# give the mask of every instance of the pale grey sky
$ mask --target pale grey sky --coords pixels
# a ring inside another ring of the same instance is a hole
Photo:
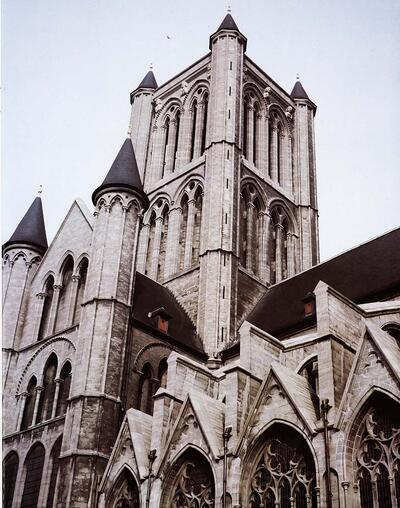
[[[208,37],[216,29],[225,15],[228,1],[155,0],[148,2],[131,0],[3,0],[2,11],[3,126],[2,151],[3,185],[3,242],[7,240],[35,196],[39,183],[44,185],[43,198],[48,239],[53,238],[74,197],[82,197],[91,210],[91,193],[104,177],[126,135],[130,107],[128,93],[138,85],[152,61],[158,84],[162,83],[208,52]],[[318,106],[316,121],[317,162],[320,218],[321,259],[325,259],[400,225],[400,121],[400,2],[396,0],[282,0],[278,2],[231,0],[232,14],[240,29],[248,38],[247,54],[290,93],[297,73],[310,97]]]

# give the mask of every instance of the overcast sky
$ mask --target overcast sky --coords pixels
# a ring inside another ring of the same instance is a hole
[[[101,183],[126,135],[130,111],[129,94],[139,83],[152,62],[158,83],[162,83],[208,52],[208,39],[225,16],[228,2],[213,0],[153,0],[148,2],[128,0],[3,0],[2,18],[3,124],[2,136],[3,200],[3,242],[7,240],[35,196],[39,184],[44,185],[43,198],[48,239],[52,239],[75,197],[82,197],[92,211],[91,192]],[[298,72],[309,96],[317,104],[316,137],[320,225],[321,259],[325,259],[400,225],[400,2],[396,0],[303,0],[257,1],[231,0],[232,14],[242,32],[248,39],[247,55],[290,93]]]

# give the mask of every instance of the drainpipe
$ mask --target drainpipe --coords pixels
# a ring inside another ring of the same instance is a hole
[[[224,448],[223,465],[223,499],[222,508],[226,508],[227,478],[227,462],[228,442],[232,433],[232,428],[233,427],[229,426],[224,429],[223,434],[223,444]]]
[[[152,470],[153,464],[156,458],[156,451],[157,450],[153,449],[149,451],[148,457],[149,461],[148,474],[147,491],[146,498],[146,508],[149,508],[150,502],[151,486]]]
[[[328,437],[328,423],[327,414],[332,407],[329,403],[329,399],[323,399],[321,403],[321,407],[323,419],[324,435],[325,458],[326,482],[326,504],[327,508],[332,508],[332,492],[331,488],[330,465],[329,438]]]

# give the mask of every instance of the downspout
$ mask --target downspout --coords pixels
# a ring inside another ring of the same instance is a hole
[[[148,455],[149,462],[148,475],[147,487],[146,502],[146,508],[149,508],[150,504],[151,484],[152,474],[152,470],[153,464],[156,458],[156,449],[151,449]]]
[[[227,481],[227,462],[228,442],[232,433],[232,428],[233,427],[229,426],[224,429],[223,434],[223,444],[224,448],[223,463],[223,497],[222,508],[226,508]]]
[[[325,477],[326,487],[326,504],[327,508],[332,508],[332,497],[330,469],[330,454],[329,447],[328,424],[327,414],[332,407],[329,403],[329,399],[323,399],[321,403],[321,407],[323,419],[324,435],[325,461],[326,479]]]

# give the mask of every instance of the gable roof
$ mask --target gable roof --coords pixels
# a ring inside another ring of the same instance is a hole
[[[316,316],[304,317],[304,304],[302,300],[308,293],[313,292],[319,281],[323,281],[357,304],[379,300],[400,294],[400,227],[363,244],[269,288],[247,317],[247,321],[275,336],[281,336],[292,331],[306,328],[316,323]]]
[[[47,250],[48,246],[43,213],[42,201],[40,197],[36,197],[15,230],[11,237],[3,246],[3,251],[14,244],[26,244],[31,246],[37,250],[42,254]]]
[[[138,272],[136,275],[133,305],[133,311],[134,319],[161,335],[164,340],[171,343],[171,339],[179,345],[204,354],[202,343],[196,332],[196,328],[190,318],[169,289],[146,276]],[[157,324],[154,318],[149,317],[149,313],[163,307],[170,318],[168,325],[168,332],[164,333],[157,328]]]

